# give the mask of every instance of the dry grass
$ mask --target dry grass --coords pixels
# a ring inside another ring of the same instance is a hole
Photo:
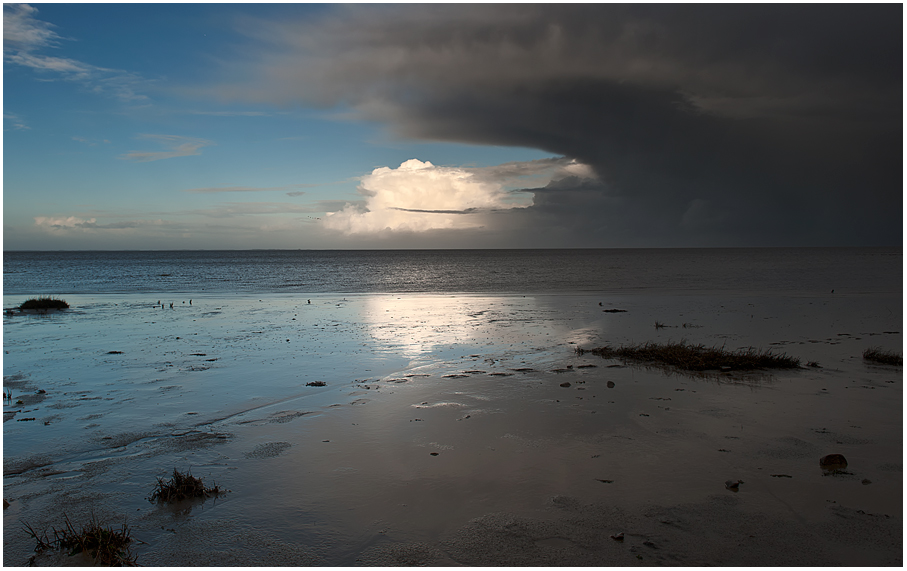
[[[717,347],[707,347],[703,345],[689,345],[682,341],[678,343],[659,344],[655,343],[647,343],[615,348],[608,346],[595,349],[576,349],[577,354],[591,353],[609,359],[618,359],[631,362],[648,363],[690,371],[721,370],[719,369],[748,370],[778,368],[799,368],[799,359],[782,354],[750,348],[732,351]]]
[[[157,485],[151,495],[148,499],[153,502],[175,502],[190,498],[207,497],[220,494],[222,491],[216,484],[212,487],[206,487],[201,479],[194,477],[188,471],[184,474],[174,469],[173,476],[170,481],[165,482],[162,478],[157,478]]]
[[[902,366],[902,356],[898,353],[883,350],[877,347],[872,347],[865,350],[862,355],[864,360],[871,361],[884,364]]]
[[[67,550],[73,555],[80,553],[84,553],[91,557],[96,565],[109,566],[136,566],[136,557],[130,552],[129,545],[132,540],[129,528],[124,524],[121,529],[117,530],[109,526],[103,526],[95,519],[77,531],[68,517],[64,513],[65,527],[61,530],[53,529],[54,540],[49,539],[47,532],[39,535],[32,527],[24,523],[27,533],[33,537],[37,543],[35,550],[40,551],[57,548]]]
[[[59,309],[67,309],[71,306],[64,300],[46,296],[33,298],[27,300],[20,305],[18,309],[23,310],[36,310]]]

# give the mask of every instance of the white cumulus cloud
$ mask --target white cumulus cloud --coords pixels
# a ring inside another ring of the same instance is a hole
[[[594,176],[588,167],[565,158],[557,158],[487,167],[471,168],[435,166],[431,162],[414,159],[407,160],[397,168],[381,167],[360,179],[359,192],[364,198],[364,203],[346,204],[342,210],[327,213],[323,221],[324,227],[350,234],[365,234],[389,231],[418,232],[439,229],[465,229],[485,226],[494,212],[528,207],[533,204],[532,194],[524,190],[527,181],[538,187],[554,179],[566,176]],[[512,188],[522,182],[524,188]]]

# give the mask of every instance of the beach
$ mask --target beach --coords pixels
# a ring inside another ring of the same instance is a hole
[[[79,563],[56,552],[38,553],[20,521],[38,530],[61,526],[64,518],[130,526],[139,563],[152,566],[223,565],[526,565],[848,565],[902,565],[902,368],[863,361],[862,352],[872,345],[900,353],[902,312],[900,294],[769,295],[650,292],[643,294],[244,294],[117,294],[65,296],[73,308],[47,315],[14,313],[4,316],[4,387],[13,393],[4,411],[4,565]],[[801,359],[801,368],[779,371],[687,373],[577,354],[576,348],[680,340],[714,346],[769,349]],[[167,478],[177,468],[230,491],[213,498],[162,505],[147,500],[158,478]],[[848,458],[842,474],[823,471],[818,458],[835,452]],[[5,309],[23,301],[7,294]]]
[[[904,4],[440,4],[13,2],[4,4],[3,339],[3,566],[292,567],[904,567]]]

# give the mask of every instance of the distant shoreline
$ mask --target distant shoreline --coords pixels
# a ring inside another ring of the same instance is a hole
[[[271,248],[225,249],[189,248],[179,249],[58,249],[52,250],[4,249],[3,253],[90,253],[143,252],[154,253],[177,252],[449,252],[488,251],[511,252],[554,251],[575,251],[579,250],[600,251],[689,251],[766,250],[849,250],[862,249],[866,250],[881,249],[903,250],[903,245],[885,245],[855,246],[738,246],[716,247],[689,247],[685,246],[671,247],[583,247],[561,248],[392,248],[369,248],[347,249],[343,248],[323,249],[299,248]]]

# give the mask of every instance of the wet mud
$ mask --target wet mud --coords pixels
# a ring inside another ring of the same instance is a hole
[[[4,565],[25,565],[35,553],[20,520],[39,530],[61,524],[64,511],[74,522],[90,517],[130,525],[140,565],[474,565],[902,565],[902,368],[864,363],[861,352],[870,344],[900,351],[900,301],[857,296],[822,299],[727,296],[570,296],[394,295],[207,297],[193,293],[193,303],[162,308],[133,296],[67,296],[73,309],[52,315],[4,315],[4,480]],[[785,352],[821,366],[773,372],[681,374],[576,353],[575,348],[682,339],[736,348],[782,346]],[[231,490],[214,498],[162,506],[146,501],[156,481],[177,468]],[[847,474],[826,474],[818,460],[832,453],[847,457]],[[44,554],[35,564],[61,564],[63,555]],[[626,310],[606,314],[600,304]]]

